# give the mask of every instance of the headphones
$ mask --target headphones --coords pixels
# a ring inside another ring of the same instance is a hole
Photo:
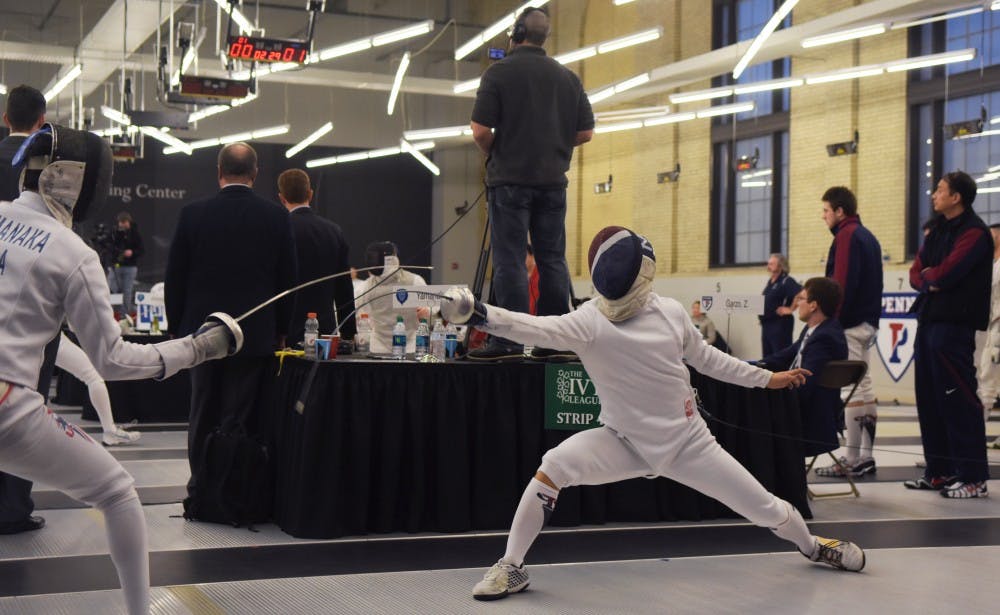
[[[527,29],[525,23],[525,18],[533,12],[540,12],[547,15],[547,12],[540,8],[532,7],[528,7],[521,12],[518,16],[512,28],[508,33],[511,41],[517,44],[521,44],[525,41],[527,34]]]

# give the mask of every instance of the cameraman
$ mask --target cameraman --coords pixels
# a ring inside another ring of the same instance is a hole
[[[123,296],[123,302],[122,306],[125,314],[131,315],[135,312],[134,299],[134,285],[137,274],[137,266],[139,258],[143,255],[143,244],[142,239],[131,215],[126,212],[120,212],[117,216],[117,227],[112,233],[112,258],[107,270],[108,285],[112,293],[120,292]]]

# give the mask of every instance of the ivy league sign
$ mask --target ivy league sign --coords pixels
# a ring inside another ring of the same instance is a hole
[[[550,364],[546,366],[545,389],[545,429],[580,431],[599,426],[598,417],[600,411],[600,402],[593,383],[582,366],[577,364],[565,365],[554,365]]]

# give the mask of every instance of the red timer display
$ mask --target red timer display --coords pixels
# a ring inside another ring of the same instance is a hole
[[[264,38],[241,36],[229,36],[228,41],[228,57],[251,61],[272,63],[276,62],[289,63],[305,63],[309,53],[308,49],[309,45],[303,41]]]

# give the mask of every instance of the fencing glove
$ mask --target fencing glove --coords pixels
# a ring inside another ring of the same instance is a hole
[[[486,323],[487,310],[484,304],[475,299],[474,295],[468,288],[452,287],[444,293],[445,297],[440,301],[440,313],[447,321],[460,324],[468,323],[471,327]]]
[[[195,351],[195,365],[200,364],[206,361],[221,358],[235,354],[242,348],[244,337],[238,322],[229,315],[222,312],[216,312],[209,315],[205,322],[192,336],[192,341]]]

